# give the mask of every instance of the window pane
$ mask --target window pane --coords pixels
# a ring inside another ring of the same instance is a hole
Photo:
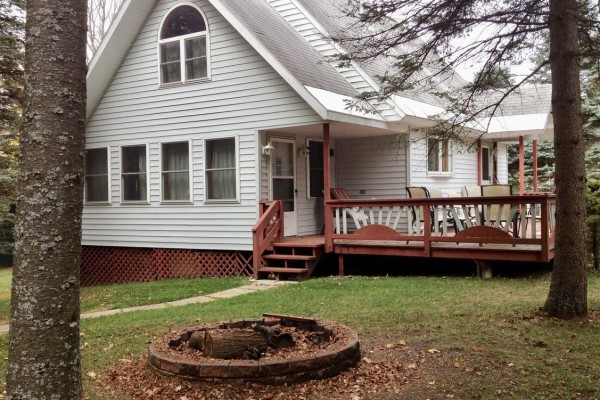
[[[207,77],[207,62],[205,57],[200,59],[195,59],[190,61],[186,61],[186,80],[197,79]]]
[[[437,140],[431,139],[427,139],[428,155],[428,171],[437,172],[439,171],[439,145]]]
[[[123,201],[145,201],[147,197],[146,196],[146,175],[144,172],[143,174],[123,175],[122,179]]]
[[[216,171],[207,171],[207,198],[213,200],[227,200],[236,199],[236,170],[218,170]]]
[[[171,201],[186,201],[190,199],[189,188],[189,173],[187,172],[171,172],[163,174],[163,199]]]
[[[207,150],[206,148],[207,168],[209,169],[224,168],[235,168],[235,138],[227,138],[229,139],[207,140],[206,143]]]
[[[275,148],[273,154],[273,176],[294,176],[294,146],[289,143],[285,142],[279,142],[275,141],[273,144]]]
[[[180,44],[179,40],[174,42],[167,43],[161,45],[161,63],[176,62],[180,60]]]
[[[85,186],[86,202],[108,202],[108,175],[103,176],[87,176],[85,180]]]
[[[131,146],[127,147],[122,147],[122,173],[146,172],[146,146]]]
[[[221,200],[226,199],[232,200],[237,198],[236,178],[237,164],[236,166],[235,138],[208,140],[206,142],[206,193],[207,199]]]
[[[86,151],[86,175],[108,174],[107,148],[99,148],[97,149],[90,149]]]
[[[441,142],[442,153],[441,155],[442,167],[442,171],[445,172],[450,172],[450,162],[449,141],[445,140]]]
[[[185,171],[189,170],[189,163],[188,156],[189,158],[188,142],[182,142],[180,143],[167,143],[162,145],[162,167],[163,171]]]
[[[191,39],[185,41],[186,60],[187,59],[202,57],[206,57],[206,37],[201,38]]]
[[[206,30],[206,25],[204,20],[199,12],[195,7],[189,6],[180,6],[173,10],[164,21],[161,33],[161,39],[165,39],[173,37],[185,35],[197,32],[201,32]]]
[[[284,200],[284,211],[294,211],[294,179],[286,179],[275,178],[273,181],[273,200]]]

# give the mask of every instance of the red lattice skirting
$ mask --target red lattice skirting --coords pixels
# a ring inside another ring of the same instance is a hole
[[[81,286],[88,286],[113,283],[139,282],[170,279],[231,276],[236,275],[252,276],[252,252],[224,251],[210,251],[183,249],[158,249],[82,246],[81,276]]]

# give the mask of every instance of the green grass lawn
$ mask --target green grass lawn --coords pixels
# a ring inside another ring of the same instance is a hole
[[[11,283],[12,275],[12,269],[0,269],[0,323],[8,321],[10,312]]]
[[[387,396],[384,387],[373,396],[364,399],[430,398],[435,399],[600,399],[600,319],[596,313],[589,320],[565,321],[543,318],[537,314],[546,297],[550,280],[548,275],[540,277],[484,280],[460,277],[366,277],[313,279],[305,282],[219,301],[161,310],[138,312],[82,321],[82,342],[85,391],[89,398],[101,400],[134,398],[106,392],[104,377],[108,376],[124,362],[144,360],[149,341],[166,334],[175,328],[206,322],[258,316],[265,312],[280,313],[336,320],[355,328],[364,342],[363,353],[374,359],[386,343],[403,341],[407,346],[393,354],[406,365],[412,362],[410,354],[420,354],[416,366],[420,377],[402,392]],[[600,310],[600,275],[594,274],[589,277],[589,309]],[[298,396],[292,387],[272,389],[278,400]],[[7,336],[0,338],[0,371],[4,372],[7,349]],[[240,389],[234,388],[230,395],[237,400]],[[322,396],[304,397],[314,399],[329,399],[330,393]],[[428,349],[436,349],[439,353],[428,353]]]
[[[240,286],[246,283],[247,279],[239,277],[217,279],[213,278],[171,280],[139,283],[106,285],[81,288],[81,312],[97,311],[161,303],[208,294]],[[10,291],[12,274],[10,269],[1,269],[0,274],[0,323],[7,323],[9,318],[10,302]]]

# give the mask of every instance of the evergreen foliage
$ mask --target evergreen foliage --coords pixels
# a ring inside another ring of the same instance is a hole
[[[21,0],[0,0],[0,256],[12,253],[12,229],[14,221],[14,207],[16,190],[18,147],[18,128],[23,102],[23,58],[24,12],[25,2]]]

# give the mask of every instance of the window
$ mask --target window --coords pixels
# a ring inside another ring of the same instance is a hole
[[[208,77],[207,27],[204,18],[196,7],[189,5],[182,5],[172,10],[167,16],[163,22],[160,34],[159,44],[160,62],[160,80],[161,84],[184,82]]]
[[[108,148],[86,149],[85,162],[85,201],[89,203],[94,202],[109,202],[109,181],[108,158]]]
[[[308,185],[309,189],[309,197],[313,198],[318,197],[323,197],[324,181],[323,151],[323,143],[320,141],[309,140],[308,145],[309,171],[307,175],[309,179]]]
[[[452,172],[450,144],[448,140],[445,140],[436,138],[427,138],[428,162],[428,172],[444,174]]]
[[[121,148],[121,165],[122,187],[122,199],[124,202],[135,201],[147,201],[147,147],[144,145],[136,146],[125,146]]]
[[[207,200],[237,200],[237,173],[236,150],[236,138],[224,138],[222,139],[211,139],[205,141],[206,165],[205,169],[206,197]]]
[[[161,167],[162,189],[162,201],[190,201],[190,185],[189,142],[177,142],[175,143],[164,143],[161,147],[161,155],[162,163]]]

